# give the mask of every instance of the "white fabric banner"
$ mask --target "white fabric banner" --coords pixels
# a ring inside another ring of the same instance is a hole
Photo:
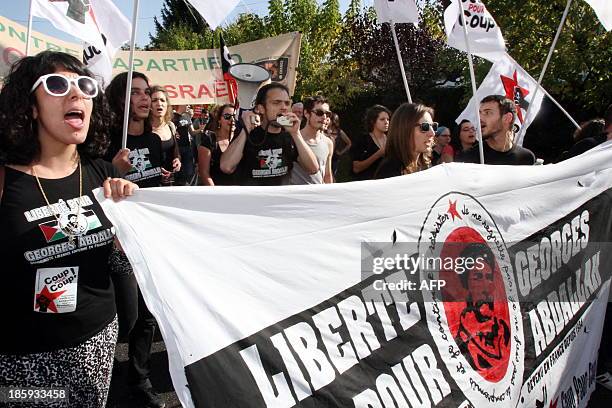
[[[201,15],[209,25],[212,30],[214,30],[223,23],[223,22],[234,8],[239,4],[240,0],[225,0],[221,1],[215,0],[188,0]]]
[[[462,20],[459,11],[463,6],[468,35],[468,40],[471,53],[494,62],[502,58],[506,51],[505,42],[500,28],[481,0],[451,0],[451,2],[444,12],[444,22],[448,45],[462,51],[467,52],[465,37],[463,29]]]
[[[540,90],[536,96],[536,100],[533,100],[533,96],[537,87],[537,81],[530,76],[514,59],[506,54],[494,64],[478,89],[475,96],[471,98],[466,107],[456,119],[456,123],[460,123],[460,120],[467,119],[476,124],[475,104],[479,104],[484,97],[495,94],[500,95],[504,95],[508,98],[514,101],[517,109],[517,116],[515,123],[520,129],[524,128],[528,128],[537,115],[541,106],[545,93]],[[522,139],[514,141],[522,146]]]
[[[609,251],[598,250],[596,242],[610,242],[612,167],[612,141],[576,158],[548,166],[489,166],[455,163],[441,165],[415,174],[383,180],[327,185],[267,187],[183,187],[144,189],[118,204],[96,192],[136,273],[146,303],[158,321],[168,351],[172,380],[183,406],[262,407],[385,407],[422,401],[422,406],[457,407],[477,406],[516,407],[553,406],[563,393],[577,408],[585,408],[595,381],[574,381],[593,375],[608,294]],[[412,261],[453,250],[448,247],[476,242],[486,260],[486,278],[456,269],[438,271],[410,268],[400,248],[414,246]],[[458,300],[447,300],[447,289],[460,290]],[[414,290],[402,282],[414,278],[421,284]],[[487,301],[476,301],[479,292],[488,292]]]
[[[585,0],[593,9],[604,27],[608,31],[612,31],[612,0]]]
[[[84,44],[84,50],[83,61],[93,73],[97,76],[103,88],[112,81],[113,61],[115,55],[122,45],[130,40],[132,27],[130,22],[115,5],[112,0],[92,0],[92,12],[98,25],[105,47],[100,49],[90,43]]]
[[[377,17],[377,22],[380,24],[387,22],[400,23],[412,23],[417,24],[419,20],[419,14],[418,9],[414,0],[374,0],[374,5]]]
[[[31,9],[32,15],[49,20],[56,28],[84,41],[94,45],[101,50],[104,45],[93,12],[93,8],[90,0],[78,1],[36,0],[32,0]]]

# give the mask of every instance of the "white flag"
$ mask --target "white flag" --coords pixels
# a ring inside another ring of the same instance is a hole
[[[188,0],[207,22],[212,30],[215,30],[238,4],[241,0],[225,0],[221,1],[217,0]]]
[[[585,0],[593,9],[604,27],[608,31],[612,31],[612,0]]]
[[[103,42],[100,32],[93,14],[91,0],[32,0],[31,9],[32,15],[49,20],[56,28],[84,41],[95,45],[101,49],[103,46]]]
[[[506,51],[505,44],[501,31],[499,27],[481,0],[452,0],[450,4],[444,12],[444,22],[448,45],[459,50],[467,52],[461,17],[459,13],[460,8],[459,3],[463,5],[466,24],[468,28],[468,39],[471,53],[494,62],[503,57]]]
[[[504,95],[515,102],[517,110],[517,117],[515,122],[521,129],[529,126],[536,116],[540,108],[545,93],[541,90],[537,93],[535,102],[533,96],[537,87],[537,81],[530,76],[520,65],[506,53],[500,60],[493,64],[491,69],[478,89],[476,95],[471,98],[468,105],[455,121],[458,123],[463,119],[467,119],[477,125],[475,114],[475,104],[479,104],[482,99],[489,95]],[[521,146],[523,140],[515,142]]]
[[[83,54],[83,61],[93,73],[97,76],[103,89],[112,80],[113,58],[116,53],[124,43],[130,40],[131,36],[131,23],[121,12],[111,0],[92,0],[91,8],[93,7],[92,13],[96,21],[105,46],[100,48],[90,43],[85,43]]]
[[[374,0],[374,6],[376,11],[378,23],[390,22],[397,23],[418,23],[419,19],[418,9],[414,0]]]

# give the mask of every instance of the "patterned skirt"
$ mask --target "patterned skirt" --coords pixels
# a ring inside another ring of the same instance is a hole
[[[76,346],[49,352],[29,354],[7,355],[0,355],[0,388],[7,390],[17,390],[23,387],[34,387],[55,390],[67,390],[67,397],[53,399],[25,402],[7,402],[5,398],[0,403],[0,407],[17,407],[21,408],[32,407],[86,407],[101,408],[105,406],[110,385],[118,328],[117,317],[111,323],[91,338]]]

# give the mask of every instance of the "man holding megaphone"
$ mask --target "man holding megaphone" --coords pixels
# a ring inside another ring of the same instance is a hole
[[[271,83],[260,88],[255,99],[255,106],[253,111],[243,111],[242,118],[244,127],[237,137],[233,139],[226,151],[222,154],[220,168],[225,174],[234,174],[236,185],[290,185],[290,176],[294,161],[298,161],[302,168],[311,174],[317,173],[319,167],[315,156],[302,137],[300,130],[300,119],[291,110],[291,101],[288,88],[280,83]]]

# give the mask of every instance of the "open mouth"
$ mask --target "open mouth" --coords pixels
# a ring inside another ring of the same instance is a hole
[[[84,125],[84,118],[85,116],[84,111],[78,110],[69,110],[64,116],[64,120],[67,124],[76,129],[81,129]]]

